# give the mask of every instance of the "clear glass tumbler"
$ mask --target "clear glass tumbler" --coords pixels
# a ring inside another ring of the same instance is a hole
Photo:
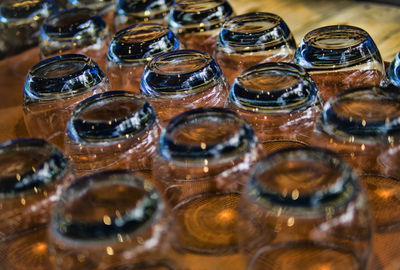
[[[316,83],[324,101],[344,90],[352,88],[362,87],[379,86],[384,74],[384,69],[382,60],[378,49],[369,34],[364,30],[353,26],[343,25],[334,25],[320,28],[314,30],[305,35],[295,54],[294,62],[304,67],[310,74]]]
[[[399,215],[394,213],[400,213],[400,205],[397,198],[400,188],[396,179],[388,176],[385,172],[381,162],[378,162],[378,157],[389,149],[400,144],[400,99],[383,88],[362,88],[345,91],[330,99],[325,105],[316,126],[312,140],[312,144],[328,148],[338,153],[341,157],[349,162],[359,174],[360,178],[367,189],[373,212],[376,226],[378,232],[390,231],[393,226],[400,224]]]
[[[162,123],[165,124],[176,115],[185,111],[196,108],[210,106],[222,107],[225,105],[229,89],[222,71],[220,67],[212,57],[202,52],[193,50],[177,50],[164,53],[152,59],[145,68],[141,81],[140,91],[149,101],[158,114]]]
[[[159,182],[161,190],[173,208],[173,212],[179,232],[174,247],[183,252],[187,263],[191,269],[204,269],[205,265],[210,269],[222,269],[229,264],[238,265],[239,269],[243,269],[237,249],[236,219],[237,215],[237,204],[240,196],[240,192],[252,164],[258,157],[260,152],[257,144],[257,140],[252,129],[245,120],[230,110],[219,108],[200,108],[183,113],[175,117],[162,133],[159,141],[157,153],[153,163],[153,178]]]
[[[65,142],[65,152],[71,157],[77,171],[82,174],[114,168],[121,168],[133,170],[147,170],[151,169],[153,155],[155,154],[156,144],[161,130],[158,118],[153,109],[148,102],[139,96],[129,92],[119,91],[111,91],[92,96],[84,100],[77,105],[73,111],[67,126],[67,132]]]
[[[296,49],[296,43],[290,30],[282,18],[275,14],[259,12],[253,12],[234,17],[225,22],[222,27],[215,50],[215,58],[221,67],[230,85],[232,85],[233,81],[240,73],[254,65],[267,62],[291,62]]]
[[[24,0],[9,0],[5,1],[0,1],[0,59],[9,56],[16,54],[26,49],[37,46],[38,42],[39,32],[40,27],[44,19],[50,15],[58,11],[58,4],[53,0],[38,0],[34,1]]]
[[[317,269],[329,269],[333,270],[348,269],[360,270],[367,269],[372,248],[372,221],[367,197],[357,176],[350,166],[332,152],[321,148],[286,148],[268,155],[256,164],[240,200],[238,208],[238,224],[240,249],[247,261],[249,270],[274,269],[308,270]]]
[[[40,30],[39,55],[41,58],[64,53],[76,53],[86,55],[94,60],[104,69],[105,65],[105,57],[109,42],[111,38],[111,33],[105,22],[100,15],[96,15],[95,11],[87,8],[74,8],[67,9],[47,18],[43,23]]]
[[[109,47],[107,57],[107,64],[106,72],[111,82],[113,89],[132,91],[136,93],[140,93],[140,83],[144,68],[147,63],[156,56],[165,52],[179,49],[180,43],[174,34],[165,26],[158,24],[149,23],[147,24],[140,24],[125,28],[117,33],[112,40]]]
[[[177,35],[182,44],[185,49],[194,49],[202,51],[212,55],[218,38],[218,34],[224,22],[234,14],[233,9],[227,0],[180,0],[174,4],[171,10],[169,21],[169,26]]]
[[[242,73],[235,79],[230,91],[228,101],[228,107],[236,112],[247,120],[253,128],[263,146],[265,154],[284,147],[293,146],[303,146],[309,143],[312,136],[316,118],[322,108],[320,104],[319,94],[315,84],[309,75],[302,67],[289,63],[278,62],[274,63],[266,63],[253,66]]]
[[[126,171],[107,171],[78,179],[66,189],[61,198],[52,211],[49,232],[49,253],[56,270],[93,269],[103,270],[120,269],[166,269],[161,266],[167,264],[167,269],[180,269],[181,262],[176,259],[170,244],[173,237],[172,217],[168,208],[155,189],[146,179]]]
[[[89,58],[83,55],[68,54],[52,57],[44,60],[32,67],[27,76],[25,81],[23,106],[25,123],[31,136],[43,138],[53,142],[62,148],[64,145],[63,140],[67,122],[74,107],[78,102],[94,94],[108,90],[109,86],[108,80],[103,72],[97,64]]]
[[[390,64],[386,71],[386,76],[385,80],[387,80],[383,82],[384,85],[389,84],[391,84],[396,87],[400,87],[400,53],[398,53],[395,57],[395,58]]]
[[[58,199],[62,189],[73,180],[73,171],[72,164],[64,154],[53,145],[43,140],[34,138],[26,138],[7,141],[0,144],[0,250],[1,269],[42,269],[48,264],[47,247],[45,228],[49,220],[49,213],[52,206]]]
[[[168,22],[168,18],[171,6],[174,4],[175,0],[116,0],[116,11],[114,15],[114,28],[118,30],[122,29],[131,25],[149,22],[162,24],[167,26]]]

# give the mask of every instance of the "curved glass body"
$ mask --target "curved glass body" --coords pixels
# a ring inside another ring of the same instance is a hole
[[[169,27],[178,37],[185,49],[196,49],[212,55],[218,38],[218,34],[224,22],[234,14],[233,10],[228,1],[224,0],[179,0],[172,7],[169,19]]]
[[[114,28],[118,30],[122,29],[131,25],[145,23],[149,22],[153,23],[157,23],[167,25],[170,10],[175,1],[173,0],[116,0],[116,11],[114,15]]]
[[[228,93],[228,86],[225,78],[219,66],[212,57],[202,52],[193,50],[178,50],[161,54],[149,62],[144,71],[141,82],[141,92],[150,102],[158,114],[162,123],[165,124],[176,115],[185,111],[196,108],[209,106],[224,107]]]
[[[167,207],[153,186],[146,180],[139,176],[127,171],[110,171],[91,175],[78,179],[63,192],[62,199],[53,207],[49,232],[49,253],[56,269],[68,270],[77,269],[117,269],[123,265],[138,265],[143,266],[132,269],[152,269],[151,265],[158,262],[162,263],[166,261],[175,267],[171,269],[181,269],[174,264],[170,242],[173,236],[172,227],[172,220]]]
[[[91,59],[83,55],[68,54],[52,57],[44,60],[32,67],[27,76],[25,81],[23,106],[25,123],[31,136],[44,138],[53,142],[63,148],[63,138],[67,123],[74,106],[80,101],[94,94],[108,90],[109,85],[108,80],[103,72],[97,64]]]
[[[41,269],[49,264],[47,253],[47,247],[45,227],[49,220],[49,212],[55,202],[59,199],[59,195],[62,189],[73,180],[73,171],[72,164],[64,154],[53,145],[43,140],[34,138],[9,140],[0,144],[0,250],[1,264],[4,269],[25,269],[29,264],[29,269]]]
[[[367,269],[370,254],[372,250],[372,224],[368,200],[360,182],[351,167],[332,152],[321,148],[286,148],[267,156],[257,163],[251,175],[239,204],[239,241],[241,250],[247,261],[249,269],[279,269],[283,268],[308,270],[315,269],[352,269],[356,270]]]
[[[400,87],[400,53],[398,53],[395,58],[390,64],[386,71],[386,80],[388,81],[383,83],[385,84],[391,84],[397,87]]]
[[[107,57],[107,64],[106,72],[111,82],[113,89],[123,90],[140,93],[140,81],[146,64],[155,57],[165,52],[179,49],[180,43],[174,34],[165,26],[158,24],[149,23],[135,25],[128,27],[118,32],[113,38],[109,46]]]
[[[291,62],[296,48],[296,43],[290,30],[282,18],[275,14],[259,12],[255,12],[233,17],[223,24],[215,50],[215,58],[221,67],[230,85],[232,85],[233,81],[240,73],[254,65],[267,62]]]
[[[72,8],[60,12],[47,18],[43,23],[40,30],[39,55],[41,58],[64,53],[75,53],[87,55],[97,62],[103,69],[105,66],[105,55],[111,35],[111,33],[104,20],[92,10],[87,8]]]
[[[357,27],[344,25],[334,25],[316,29],[305,35],[295,53],[294,62],[304,67],[310,74],[316,83],[324,101],[344,90],[353,88],[362,87],[378,86],[384,75],[383,63],[379,51],[374,42],[367,32]]]
[[[9,56],[16,54],[28,48],[36,46],[38,42],[39,30],[44,19],[58,11],[58,4],[53,0],[41,0],[35,1],[21,0],[17,1],[13,0],[9,0],[0,2],[0,34],[1,38],[0,45],[0,59]]]
[[[246,178],[251,165],[259,157],[259,149],[257,145],[257,140],[252,129],[245,120],[233,112],[223,108],[200,108],[183,113],[175,117],[169,124],[161,135],[156,156],[153,165],[153,178],[160,183],[160,189],[173,207],[173,212],[179,231],[175,247],[185,253],[185,257],[192,269],[203,269],[204,264],[214,269],[219,268],[218,263],[227,260],[242,265],[237,249],[236,218],[237,214],[236,209],[240,194],[241,188]],[[205,264],[190,263],[201,260]]]
[[[67,0],[68,4],[67,5],[68,8],[73,8],[77,7],[82,8],[89,8],[93,10],[104,19],[104,20],[110,28],[113,28],[113,20],[115,9],[115,4],[116,0]]]
[[[312,139],[313,144],[326,147],[336,152],[350,163],[361,176],[361,179],[367,188],[378,232],[386,231],[399,222],[393,213],[400,210],[400,206],[395,198],[398,189],[398,181],[384,176],[383,166],[378,161],[378,156],[399,143],[400,137],[399,123],[400,117],[400,102],[397,96],[393,96],[386,88],[361,88],[343,92],[328,101],[325,105],[320,118],[317,123],[314,135]]]
[[[67,128],[65,151],[72,159],[78,172],[82,174],[113,168],[123,168],[133,170],[150,170],[153,156],[160,131],[160,127],[158,119],[153,109],[146,100],[129,92],[119,91],[111,91],[104,93],[98,94],[88,98],[79,103],[72,112]]]
[[[314,127],[316,118],[321,109],[318,91],[312,79],[302,67],[292,64],[279,62],[277,63],[265,63],[254,66],[241,73],[235,80],[230,90],[228,102],[228,108],[234,110],[248,121],[253,128],[264,148],[264,152],[268,153],[281,148],[291,146],[303,146],[309,143]]]

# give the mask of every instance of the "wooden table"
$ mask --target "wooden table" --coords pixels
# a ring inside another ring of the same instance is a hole
[[[275,13],[281,16],[287,23],[294,34],[297,42],[309,31],[321,26],[336,24],[350,24],[364,29],[372,36],[381,52],[384,61],[392,61],[396,53],[400,51],[400,7],[366,2],[338,0],[331,1],[323,0],[265,0],[261,1],[231,0],[237,15],[248,12],[261,11]],[[24,77],[31,66],[38,61],[37,48],[35,48],[16,56],[0,61],[0,141],[6,140],[18,137],[24,137],[28,136],[23,119],[22,105]],[[393,233],[385,235],[378,235],[375,239],[372,269],[400,269],[400,233]]]

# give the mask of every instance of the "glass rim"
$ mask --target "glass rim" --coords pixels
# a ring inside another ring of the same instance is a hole
[[[234,81],[229,92],[229,101],[233,103],[238,108],[256,113],[288,113],[306,109],[318,102],[319,98],[317,86],[304,68],[295,64],[283,62],[274,62],[255,65],[242,72]],[[288,76],[295,77],[297,81],[286,87],[275,89],[254,89],[243,86],[243,82],[247,77],[251,78],[254,76],[262,77],[269,74],[278,75],[283,78]]]
[[[0,155],[12,153],[25,150],[36,151],[36,155],[39,151],[46,152],[46,157],[44,162],[38,167],[31,166],[31,169],[23,173],[18,173],[14,176],[0,179],[4,186],[0,190],[0,200],[16,199],[26,195],[36,194],[38,190],[48,189],[49,188],[56,185],[58,181],[62,180],[72,168],[72,164],[60,149],[44,140],[39,138],[18,138],[0,143]]]
[[[306,146],[308,147],[289,147],[272,152],[257,162],[250,174],[249,180],[246,185],[245,191],[250,200],[259,205],[272,211],[283,211],[285,215],[300,217],[318,216],[325,215],[328,207],[334,211],[347,206],[357,195],[362,189],[361,185],[356,174],[353,169],[334,152],[323,148]],[[273,189],[258,181],[257,177],[279,164],[293,161],[320,162],[333,169],[341,171],[340,176],[333,182],[321,189],[309,194],[303,195],[296,189],[285,194]]]
[[[139,11],[135,5],[130,5],[133,3],[130,1],[117,1],[115,14],[120,15],[125,15],[127,16],[135,14],[143,14],[143,17],[152,17],[152,13],[162,13],[168,10],[173,5],[175,1],[173,0],[162,0],[163,4],[166,4],[161,6],[165,8],[166,9],[152,9],[152,7],[151,6]],[[122,7],[131,8],[133,10],[129,10]],[[128,3],[127,5],[124,3]]]
[[[178,39],[169,28],[164,25],[156,23],[141,23],[126,27],[118,31],[111,40],[107,54],[107,61],[114,63],[123,63],[129,64],[142,61],[144,62],[148,62],[153,58],[167,51],[179,49],[180,43]],[[130,36],[147,33],[151,29],[156,29],[160,31],[159,35],[143,40],[132,42],[123,40],[123,37],[128,35]],[[154,44],[160,43],[165,44],[169,42],[171,46],[162,51],[159,47],[157,51],[154,48]],[[121,51],[121,49],[119,54],[117,45],[129,47],[128,53]]]
[[[163,98],[161,97],[171,98],[175,97],[179,98],[185,95],[193,95],[204,91],[220,83],[224,76],[220,67],[216,61],[209,55],[201,51],[184,49],[186,50],[181,50],[169,51],[161,54],[152,59],[146,66],[142,76],[140,87],[140,91],[147,96]],[[167,66],[176,66],[178,60],[187,64],[191,62],[194,63],[194,67],[189,71],[180,69],[170,70],[163,68],[162,65]],[[157,81],[153,79],[157,77]]]
[[[60,199],[53,208],[50,221],[50,229],[55,236],[62,241],[76,245],[92,245],[99,242],[119,242],[117,235],[127,235],[132,236],[139,233],[150,224],[160,219],[166,206],[164,204],[156,189],[148,180],[137,174],[128,170],[110,170],[84,176],[74,181],[63,193]],[[140,189],[144,192],[142,200],[123,214],[111,218],[106,222],[102,219],[95,222],[81,222],[70,217],[64,215],[64,210],[68,203],[75,200],[79,200],[81,196],[96,187],[105,187],[115,185],[123,185],[129,187]]]
[[[327,101],[324,106],[317,123],[317,127],[330,135],[351,143],[368,144],[380,144],[382,143],[391,144],[400,139],[400,109],[397,116],[391,117],[383,114],[380,119],[369,120],[365,118],[361,118],[356,114],[354,118],[351,114],[347,116],[336,111],[335,107],[343,102],[346,106],[346,103],[356,102],[362,98],[377,98],[381,101],[393,103],[400,106],[400,95],[390,92],[397,89],[378,87],[364,87],[360,88],[350,89],[341,92]],[[380,112],[384,110],[379,106],[369,106],[370,109],[374,108]],[[354,112],[348,110],[345,112]]]
[[[76,144],[93,145],[106,145],[111,143],[114,144],[136,137],[154,126],[156,122],[156,115],[154,110],[150,104],[141,96],[128,91],[107,91],[109,92],[100,93],[87,98],[76,105],[71,115],[67,125],[67,133],[69,140]],[[85,119],[80,119],[80,115],[92,106],[98,104],[101,106],[104,102],[109,100],[111,103],[120,100],[128,100],[135,103],[140,102],[140,108],[134,112],[129,112],[129,115],[111,120],[89,121]],[[79,125],[84,130],[82,131],[79,130]]]
[[[44,101],[48,101],[75,96],[91,91],[93,88],[102,83],[108,83],[108,80],[99,66],[90,58],[84,55],[78,54],[62,54],[42,60],[33,66],[29,71],[26,78],[24,88],[24,94],[26,98],[39,99]],[[57,66],[61,65],[67,62],[79,64],[79,70],[74,70],[65,75],[51,77],[47,77],[39,72],[48,71],[55,71]],[[44,86],[50,90],[45,92],[39,90],[44,88]],[[71,82],[77,82],[76,86]],[[71,84],[74,88],[70,89]]]
[[[169,162],[177,164],[183,164],[188,165],[188,161],[193,166],[204,166],[204,160],[207,160],[208,165],[228,162],[240,157],[255,147],[257,140],[253,130],[246,120],[233,111],[225,108],[213,107],[201,107],[203,108],[194,109],[181,113],[173,118],[162,132],[157,149],[158,154]],[[237,131],[228,138],[221,142],[215,142],[211,143],[199,142],[199,144],[188,144],[177,142],[173,139],[173,133],[178,129],[184,127],[189,124],[197,124],[204,120],[209,120],[218,121],[222,124],[227,120],[237,123]]]

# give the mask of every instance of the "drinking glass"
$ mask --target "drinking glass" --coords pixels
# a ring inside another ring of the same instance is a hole
[[[175,259],[170,245],[173,235],[172,219],[168,208],[156,190],[146,179],[127,171],[107,171],[80,178],[68,187],[52,211],[49,232],[49,253],[55,268],[60,270],[85,269],[123,269],[129,265],[129,269],[153,269],[153,265],[157,264],[161,265],[165,262],[172,266],[171,269],[180,269],[181,262]]]
[[[115,10],[115,0],[68,0],[68,7],[71,8],[79,7],[80,8],[89,8],[95,11],[98,15],[102,16],[105,21],[110,28],[113,27],[113,18]]]
[[[383,63],[378,49],[369,34],[364,30],[353,26],[343,25],[335,25],[318,28],[305,35],[295,53],[294,62],[304,67],[310,74],[316,83],[324,101],[346,89],[361,87],[378,86],[383,78],[384,72]]]
[[[164,53],[152,59],[145,67],[141,81],[140,91],[147,98],[158,114],[162,123],[165,124],[176,115],[185,111],[196,108],[210,106],[224,107],[229,89],[222,71],[219,66],[212,57],[202,52],[193,50],[177,50]]]
[[[1,268],[6,269],[26,269],[28,264],[30,269],[42,269],[48,262],[45,228],[49,218],[49,212],[52,206],[57,200],[62,188],[72,181],[73,173],[72,164],[64,154],[53,145],[41,139],[33,138],[24,138],[4,142],[0,144],[0,252]]]
[[[383,84],[391,84],[397,87],[400,87],[400,53],[398,53],[395,57],[395,58],[390,64],[387,70],[386,71],[386,76],[385,80],[388,80]]]
[[[247,261],[249,269],[300,269],[304,270],[319,269],[367,269],[371,251],[372,229],[372,222],[367,197],[357,176],[350,166],[332,152],[321,148],[287,148],[275,152],[267,156],[257,163],[250,176],[238,206],[238,224],[240,249]]]
[[[160,183],[160,188],[173,208],[173,212],[179,232],[175,243],[175,248],[183,252],[188,265],[193,269],[204,269],[205,264],[211,269],[222,269],[228,264],[242,265],[237,249],[236,218],[237,214],[236,209],[241,190],[251,165],[259,156],[259,150],[253,130],[245,120],[232,111],[221,108],[201,108],[185,112],[173,118],[160,136],[157,153],[153,163],[153,178]]]
[[[74,8],[67,9],[47,18],[43,23],[40,30],[39,57],[43,58],[58,54],[67,53],[75,53],[87,55],[97,62],[104,70],[105,64],[105,56],[111,36],[111,34],[104,20],[92,10],[87,8]]]
[[[59,7],[54,0],[39,0],[35,1],[21,0],[16,1],[14,0],[0,1],[0,34],[1,38],[0,43],[0,59],[9,56],[16,54],[26,49],[36,46],[38,42],[39,29],[44,19],[57,11]]]
[[[253,66],[242,73],[235,79],[230,91],[228,101],[228,108],[232,109],[247,120],[253,128],[263,146],[265,154],[281,148],[291,146],[303,146],[308,144],[313,133],[316,118],[321,109],[320,101],[318,91],[315,84],[309,75],[302,67],[289,63],[278,62],[274,63],[266,63]]]
[[[218,38],[218,34],[221,27],[224,22],[233,15],[233,10],[228,1],[224,0],[180,0],[174,4],[171,10],[169,21],[169,28],[176,33],[184,48],[200,50],[212,55]]]
[[[71,158],[77,171],[82,174],[113,168],[121,168],[133,170],[147,170],[151,169],[151,164],[157,141],[161,130],[158,118],[153,109],[147,101],[141,97],[129,92],[119,91],[111,91],[92,96],[79,103],[72,112],[67,128],[65,151]]]
[[[376,226],[378,232],[389,232],[393,226],[400,223],[395,213],[400,211],[400,205],[396,197],[399,191],[398,181],[384,174],[382,164],[378,161],[378,157],[387,150],[399,144],[400,138],[400,101],[398,96],[393,95],[384,88],[373,87],[369,88],[353,89],[344,91],[328,101],[325,105],[318,121],[312,141],[314,145],[326,147],[336,152],[351,164],[360,175],[361,180],[367,188],[368,193],[372,208]]]
[[[108,79],[98,65],[91,59],[83,55],[71,54],[56,56],[44,60],[32,67],[27,76],[25,81],[23,106],[25,123],[31,136],[44,138],[54,143],[63,148],[64,144],[63,141],[64,133],[70,114],[77,103],[85,98],[97,93],[106,91],[109,87]]]
[[[290,30],[282,18],[275,14],[260,12],[253,12],[234,17],[225,22],[222,27],[215,50],[215,57],[222,69],[230,85],[232,85],[233,81],[240,73],[254,65],[267,62],[291,62],[296,48],[296,43]]]
[[[111,82],[113,89],[132,91],[136,93],[140,93],[140,82],[145,65],[154,57],[164,52],[179,49],[180,42],[173,33],[164,25],[148,23],[135,25],[125,28],[117,33],[113,38],[108,49],[107,60],[107,68],[106,72]]]
[[[122,29],[131,25],[149,22],[162,24],[167,25],[170,8],[174,4],[175,0],[116,0],[116,11],[114,15],[114,28],[118,30]]]

